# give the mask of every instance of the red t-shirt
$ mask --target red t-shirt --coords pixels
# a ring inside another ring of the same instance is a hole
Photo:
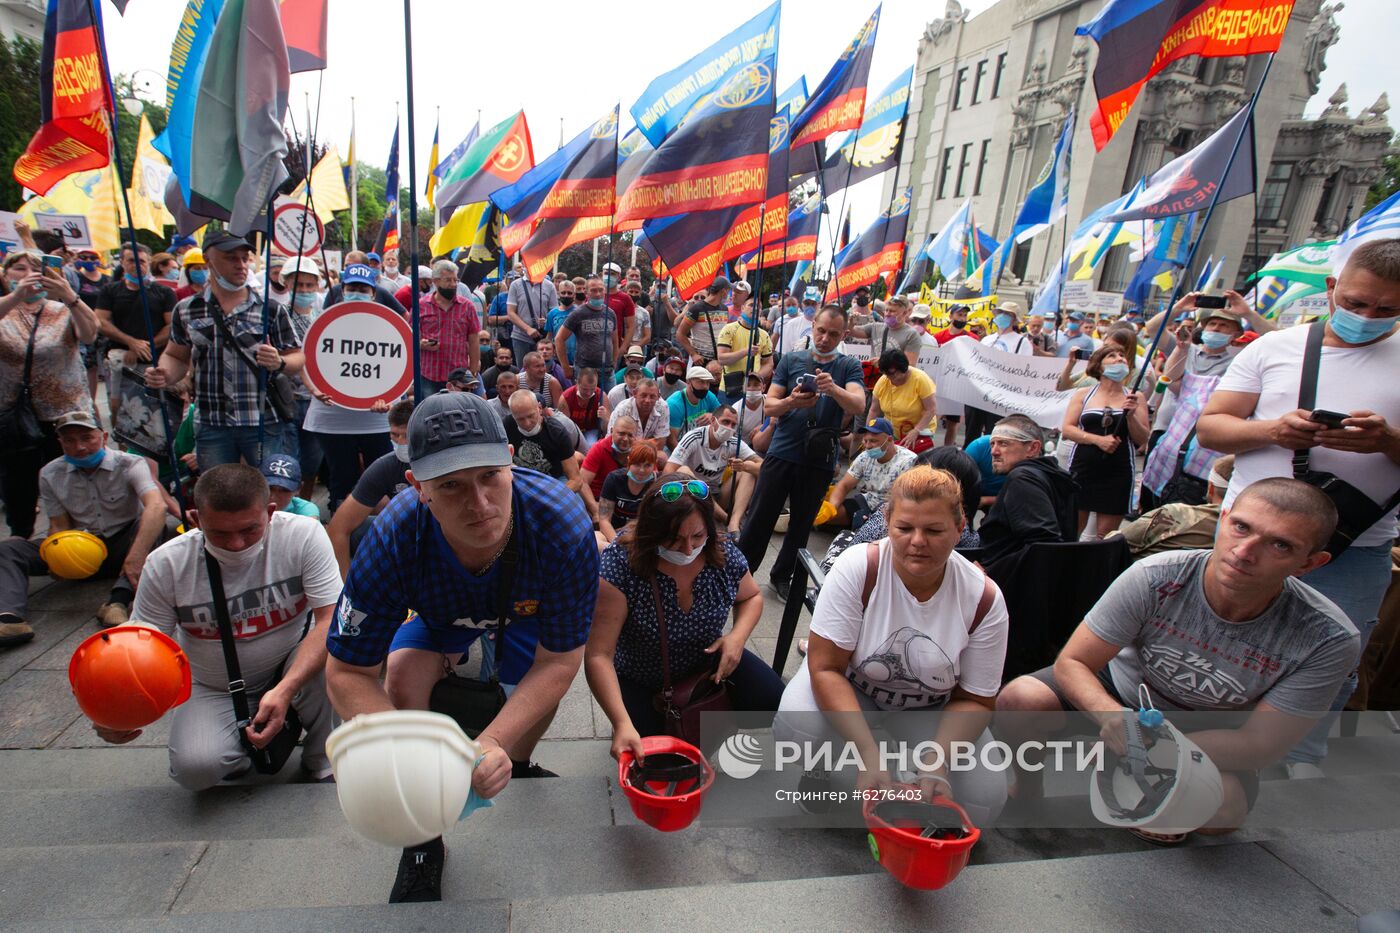
[[[399,304],[406,309],[411,309],[413,298],[413,289],[411,285],[405,285],[395,293],[395,297]]]
[[[969,337],[976,339],[974,335],[969,331],[965,330],[961,333],[955,334],[949,329],[943,329],[933,334],[936,343],[941,346],[958,337]]]
[[[626,458],[616,456],[612,450],[612,439],[610,434],[602,438],[590,448],[582,464],[582,470],[593,472],[593,480],[589,483],[595,499],[601,496],[603,484],[609,473],[626,465]]]
[[[630,296],[621,291],[615,291],[607,297],[607,304],[614,312],[618,319],[619,333],[631,335],[629,323],[635,314],[635,304]]]
[[[562,394],[561,402],[567,414],[582,431],[588,431],[599,427],[599,406],[603,396],[602,389],[595,388],[592,398],[585,403],[579,399],[577,386],[572,386]]]

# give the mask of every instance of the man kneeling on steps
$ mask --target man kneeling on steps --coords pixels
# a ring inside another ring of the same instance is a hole
[[[1242,824],[1258,793],[1258,770],[1279,762],[1325,712],[1359,657],[1358,630],[1336,605],[1296,578],[1328,562],[1324,550],[1337,524],[1337,510],[1323,491],[1292,478],[1269,478],[1248,486],[1222,514],[1213,550],[1163,552],[1136,563],[1112,584],[1073,634],[1053,666],[1016,679],[1002,689],[996,711],[1060,713],[1078,709],[1100,723],[1103,740],[1121,751],[1124,742],[1123,711],[1136,708],[1139,685],[1145,685],[1157,707],[1165,712],[1249,712],[1241,727],[1192,732],[1188,735],[1220,770],[1224,803],[1202,832],[1229,832]],[[1026,717],[1001,717],[996,724],[997,735],[1013,744],[1044,736],[1022,734]],[[1017,771],[1014,798],[1022,801],[1040,796],[1039,773]],[[1133,830],[1151,843],[1174,844],[1184,840],[1185,834],[1166,835]]]

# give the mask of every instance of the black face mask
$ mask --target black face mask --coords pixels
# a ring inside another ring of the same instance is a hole
[[[860,307],[865,307],[870,304],[870,300],[868,296],[857,296],[855,299],[855,304]]]
[[[455,300],[457,294],[457,290],[456,286],[444,287],[438,285],[437,290],[438,294],[443,298],[447,300]]]
[[[559,298],[559,305],[561,309],[571,307],[574,301],[574,295],[561,295]]]
[[[965,329],[967,325],[967,320],[960,321],[955,319],[950,322],[951,326],[951,329],[958,330]]]
[[[675,384],[681,379],[681,375],[675,373],[667,372],[662,376],[668,384]]]

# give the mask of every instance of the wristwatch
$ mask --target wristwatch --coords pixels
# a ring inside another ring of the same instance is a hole
[[[279,356],[279,364],[274,373],[281,373],[285,368],[286,364],[285,357]]]

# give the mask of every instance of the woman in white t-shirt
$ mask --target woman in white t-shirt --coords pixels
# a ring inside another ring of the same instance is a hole
[[[889,490],[889,538],[842,553],[824,582],[813,614],[807,660],[786,688],[774,728],[775,739],[815,743],[837,741],[832,760],[841,759],[836,728],[854,744],[865,764],[857,783],[864,788],[886,785],[892,780],[917,780],[926,793],[951,796],[981,825],[996,817],[1007,799],[1005,771],[984,768],[978,752],[975,770],[949,770],[953,742],[974,743],[980,748],[991,740],[987,728],[1000,685],[1008,635],[1008,615],[1000,590],[981,570],[953,550],[965,524],[960,485],[951,473],[921,465],[902,473]],[[887,754],[902,746],[908,773],[893,776],[882,768],[881,746],[870,726],[874,714],[886,711],[904,714],[883,717],[879,724]],[[942,761],[915,761],[914,745],[932,740],[943,749]],[[828,719],[835,712],[862,713],[833,728]],[[940,711],[958,715],[933,717],[906,715],[910,711]],[[808,780],[826,777],[809,773]]]

